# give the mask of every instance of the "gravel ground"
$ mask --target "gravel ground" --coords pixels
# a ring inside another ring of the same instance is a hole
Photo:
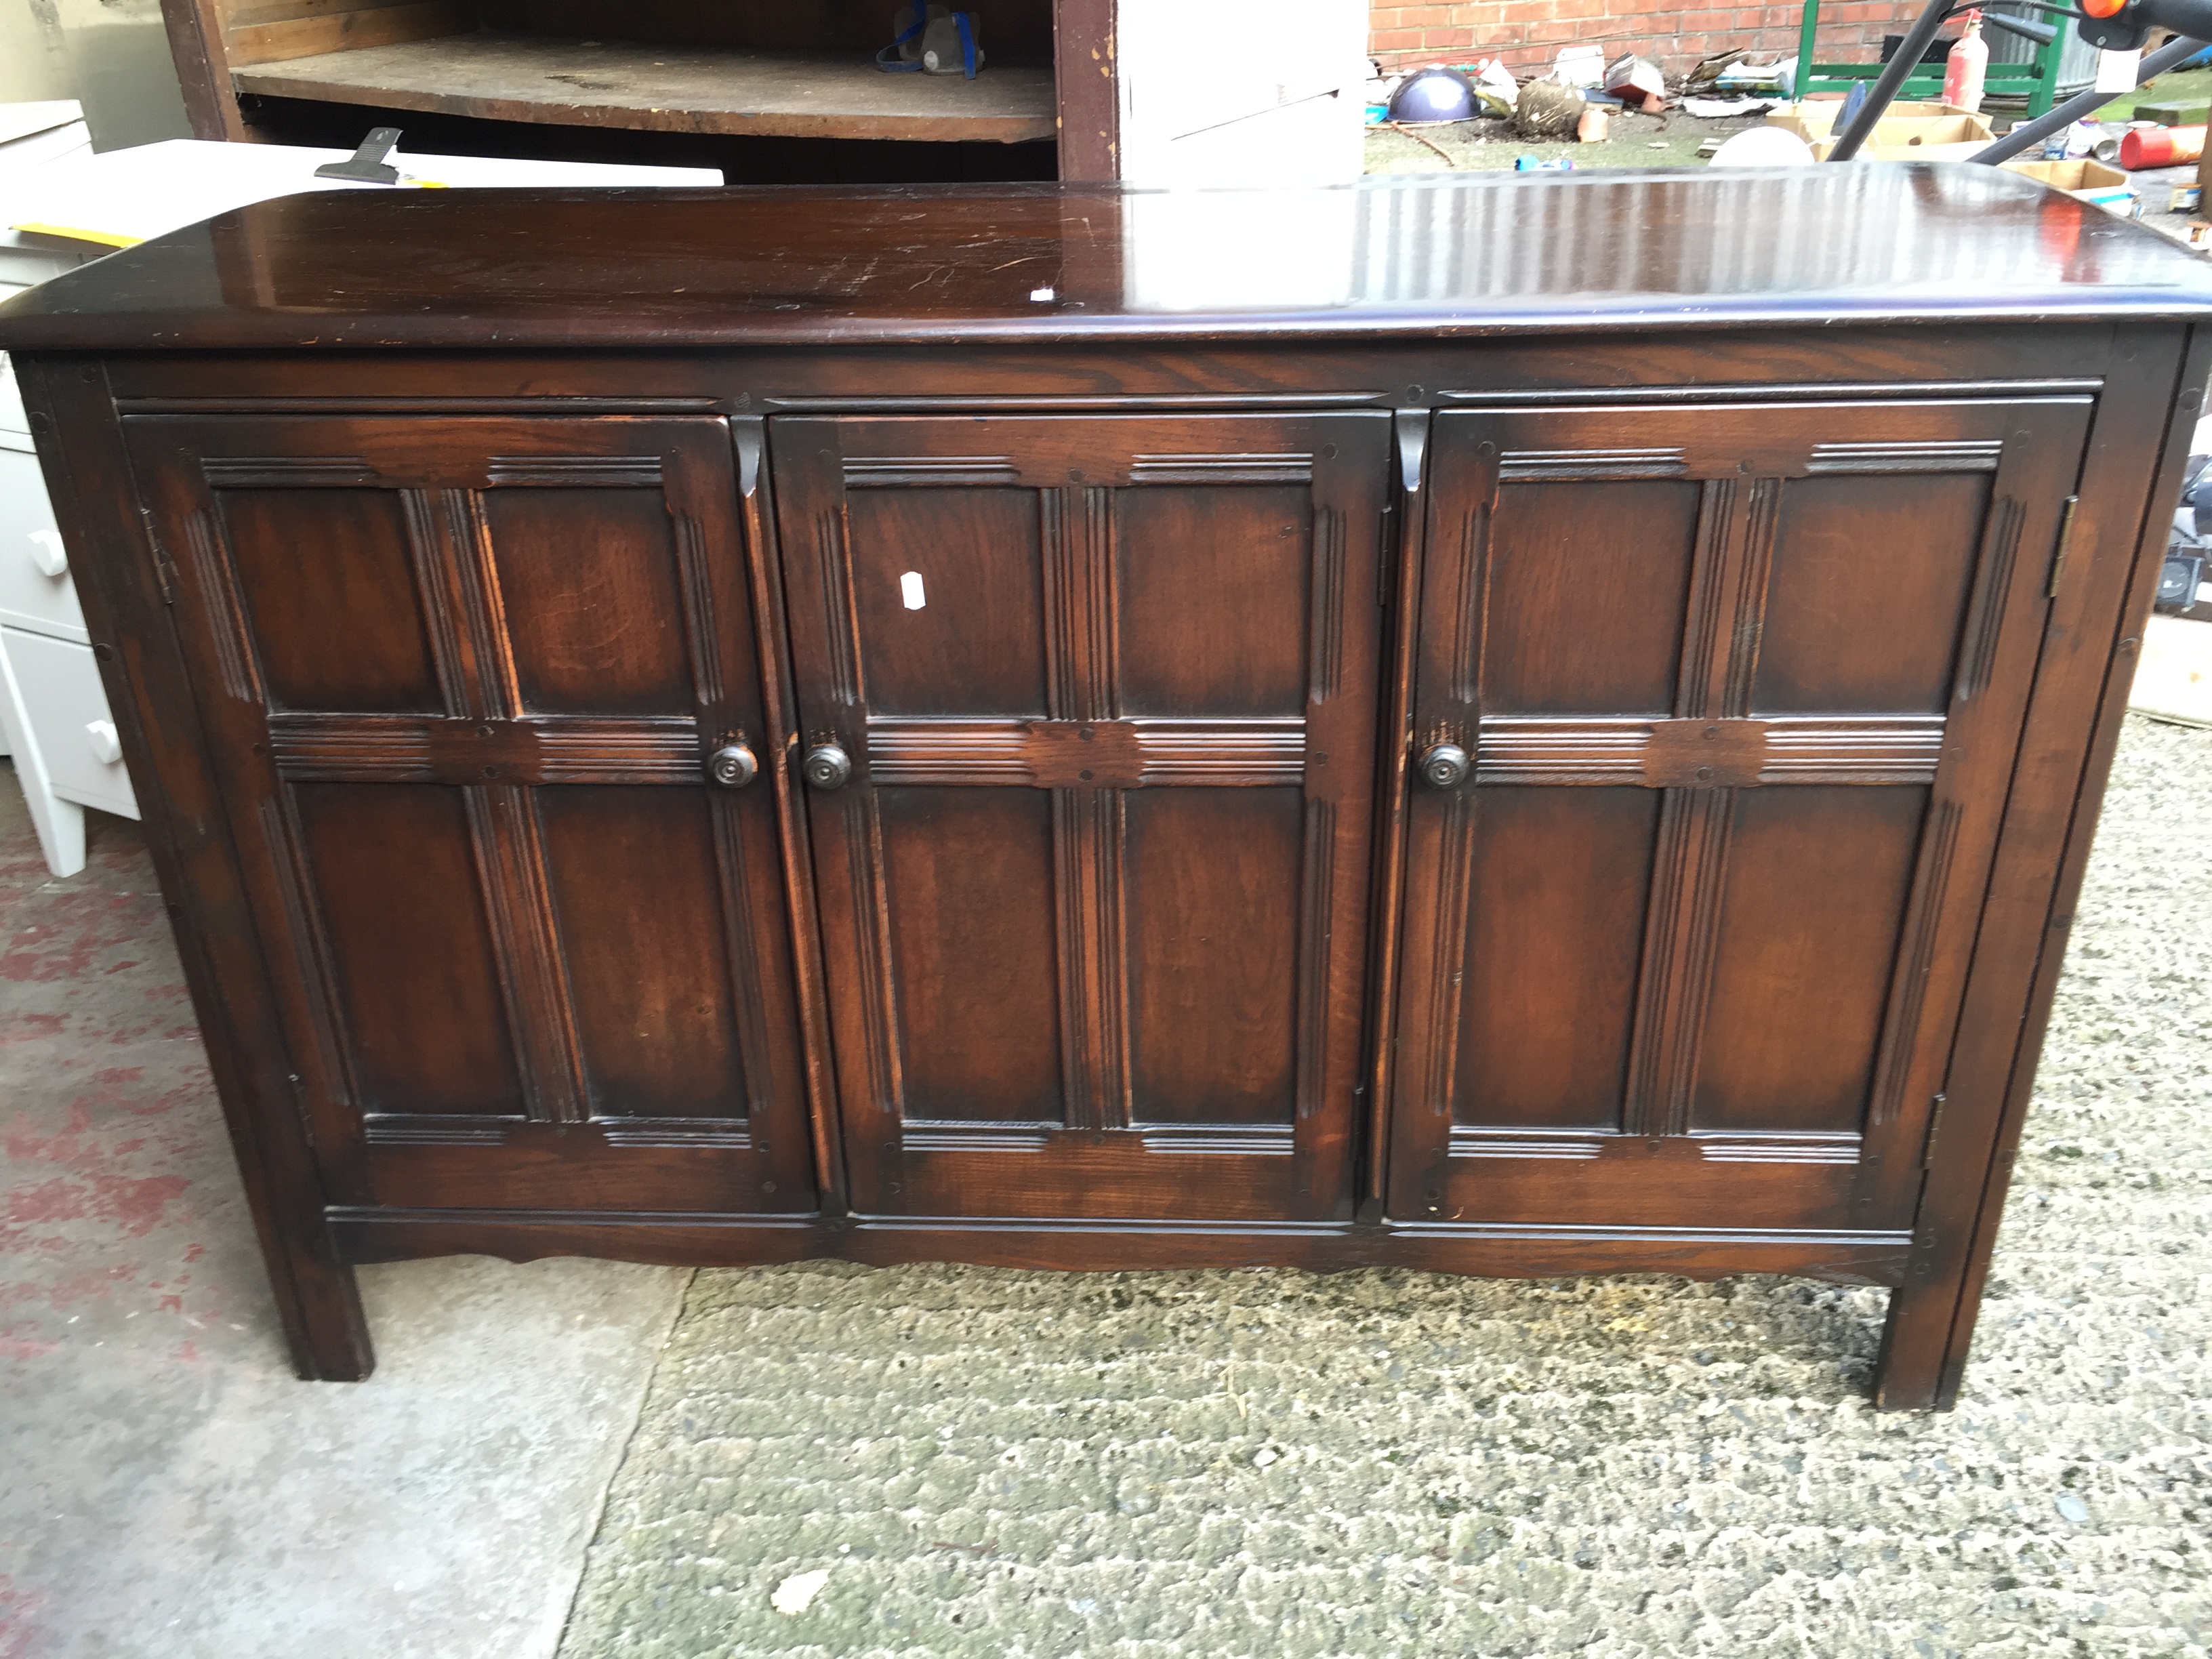
[[[1696,149],[1709,137],[1723,137],[1764,123],[1764,117],[1705,119],[1672,110],[1656,117],[1632,112],[1613,113],[1607,140],[1594,143],[1527,141],[1515,137],[1510,121],[1487,119],[1401,128],[1370,127],[1365,138],[1365,171],[1370,173],[1511,170],[1519,156],[1574,160],[1579,171],[1592,168],[1704,167]]]
[[[610,1500],[562,1650],[564,1659],[919,1655],[1160,1659],[1413,1655],[2034,1659],[2200,1655],[2212,1639],[2212,1286],[2203,1246],[2212,1212],[2212,734],[2130,719],[1962,1403],[1952,1415],[1875,1414],[1864,1399],[1885,1294],[1748,1276],[1710,1285],[1650,1277],[1512,1284],[1377,1271],[1324,1278],[1281,1271],[1067,1276],[933,1266],[874,1272],[833,1263],[696,1276]],[[828,1571],[806,1611],[778,1613],[769,1596],[790,1576]]]

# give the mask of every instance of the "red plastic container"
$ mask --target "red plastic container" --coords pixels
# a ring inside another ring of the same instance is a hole
[[[2131,170],[2179,165],[2198,161],[2203,149],[2207,127],[2201,125],[2170,128],[2130,128],[2120,138],[2118,158],[2121,167]]]

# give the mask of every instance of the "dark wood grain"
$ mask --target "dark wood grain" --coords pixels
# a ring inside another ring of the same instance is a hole
[[[344,1034],[355,1100],[364,1113],[453,1113],[522,1117],[526,1108],[490,926],[479,884],[466,803],[459,789],[318,783],[294,791],[299,840],[327,945],[331,1024]]]
[[[1580,1273],[1662,1273],[1707,1279],[1749,1272],[1786,1273],[1845,1285],[1896,1285],[1910,1244],[1905,1234],[1820,1233],[1736,1228],[1409,1227],[1244,1221],[1231,1226],[1119,1220],[1006,1221],[987,1217],[872,1218],[842,1224],[764,1213],[610,1223],[569,1212],[514,1213],[486,1209],[427,1208],[336,1212],[331,1226],[349,1261],[365,1262],[467,1252],[526,1261],[575,1254],[680,1265],[749,1265],[836,1258],[880,1266],[951,1261],[1032,1270],[1083,1271],[1286,1266],[1321,1272],[1372,1265],[1502,1277],[1551,1277]]]
[[[1064,1109],[1060,999],[1081,988],[1059,988],[1055,963],[1054,801],[1045,793],[923,787],[878,791],[891,969],[897,976],[902,1097],[914,1117],[938,1121],[1009,1120],[1030,1125],[1061,1116]]]
[[[735,793],[705,787],[705,757],[734,742],[776,756],[756,665],[759,652],[730,433],[722,422],[396,422],[152,421],[127,428],[148,476],[158,479],[154,530],[180,550],[179,596],[207,619],[203,706],[244,739],[222,763],[267,938],[296,969],[282,981],[301,1091],[329,1148],[353,1148],[373,1191],[422,1160],[367,1151],[369,1125],[391,1120],[525,1118],[550,1126],[641,1118],[680,1140],[690,1121],[711,1142],[729,1122],[747,1126],[744,1146],[716,1155],[755,1204],[804,1201],[813,1186],[788,912],[759,887],[781,859],[772,787]],[[535,1166],[497,1138],[477,1148],[474,1180]],[[566,1203],[584,1202],[587,1139],[563,1150]],[[615,1159],[602,1203],[625,1204],[641,1189],[616,1177],[636,1160]],[[599,665],[629,662],[597,694]]]
[[[747,1077],[738,1032],[742,1023],[765,1036],[765,1022],[750,976],[749,929],[727,910],[754,902],[754,884],[740,865],[725,891],[712,802],[705,790],[584,787],[548,790],[538,805],[550,902],[565,949],[567,985],[576,1022],[585,1091],[592,1116],[741,1116],[770,1096]]]
[[[1925,811],[1925,793],[1917,789],[1808,786],[1742,791],[1735,799],[1727,863],[1712,925],[1717,937],[1706,984],[1695,1096],[1687,1103],[1687,1126],[1699,1129],[1778,1129],[1856,1133],[1870,1109],[1874,1066]]]
[[[210,141],[237,140],[244,137],[244,125],[224,60],[222,11],[216,0],[164,0],[160,9],[192,137]]]
[[[1989,477],[1966,471],[1887,477],[1878,497],[1871,496],[1858,475],[1811,477],[1785,488],[1765,586],[1784,603],[1768,605],[1748,689],[1748,708],[1762,714],[1854,709],[1940,714],[1949,700],[1962,647],[1972,644],[1966,609],[1988,509]]]
[[[1144,200],[1102,191],[791,192],[269,210],[100,263],[67,296],[8,307],[45,453],[301,1374],[359,1376],[369,1363],[346,1263],[453,1249],[684,1261],[963,1260],[1026,1266],[1391,1265],[1477,1273],[1786,1271],[1895,1287],[1876,1398],[1922,1407],[1954,1398],[2179,450],[2208,363],[2189,326],[2212,284],[2118,222],[2069,241],[2079,204],[1948,171],[1865,169],[1727,186],[1829,239],[1740,247],[1759,276],[1740,293],[1715,277],[1709,179],[1364,185],[1351,195],[1373,257],[1323,310],[1243,311],[1189,273],[1210,236],[1163,253]],[[1605,238],[1637,232],[1552,298],[1540,233]],[[1443,743],[1467,751],[1464,781],[1418,782],[1413,763]],[[802,757],[832,744],[851,760],[842,787],[801,782]],[[742,746],[758,769],[740,788],[709,782],[713,757]],[[2075,550],[2050,592],[2065,501]]]
[[[1350,216],[1308,214],[1280,194],[1216,196],[1211,213],[1151,218],[1145,196],[1102,185],[886,186],[878,190],[421,191],[303,194],[247,207],[66,273],[0,306],[0,348],[141,349],[150,339],[201,348],[328,351],[355,346],[543,348],[1066,341],[1414,340],[1793,326],[1812,317],[1864,325],[1938,314],[1948,323],[2199,316],[2212,298],[2212,275],[2172,242],[2013,173],[1960,165],[1901,164],[1746,180],[1726,173],[1597,173],[1583,179],[1375,179],[1348,187]],[[1713,223],[1761,223],[1759,279],[1714,291]],[[1264,226],[1314,285],[1255,307],[1245,276]],[[1687,379],[1768,380],[1793,368],[1816,385],[1839,372],[1823,348],[1795,364],[1709,356]],[[2005,378],[2058,372],[2033,347],[1990,371]],[[1326,217],[1345,224],[1329,258],[1310,245]],[[1942,297],[1934,308],[1915,276],[1941,266]],[[1452,386],[1431,364],[1397,386]],[[1791,465],[1805,466],[1819,434],[1806,434]],[[1487,256],[1509,243],[1521,257],[1500,267]],[[2094,264],[2074,249],[2093,231]],[[1601,385],[1635,370],[1591,370]],[[1867,441],[1911,443],[1907,430]]]
[[[272,706],[287,709],[443,713],[444,705],[413,580],[404,505],[394,491],[262,489],[218,492],[224,535],[246,604],[261,671]],[[329,627],[337,617],[346,619],[342,635]]]
[[[1018,1212],[1322,1214],[1348,1209],[1362,1022],[1378,621],[1375,606],[1387,422],[1340,416],[772,421],[804,730],[852,756],[854,780],[811,810],[827,969],[845,1054],[843,1115],[858,1206],[915,1214],[982,1207]],[[1282,1132],[1250,1176],[1230,1176],[1257,1124]],[[952,1119],[1020,1126],[1017,1139],[975,1128],[945,1143],[930,1124]],[[1150,1123],[1182,1126],[1176,1140],[1144,1140]],[[987,1194],[994,1145],[1006,1176]]]
[[[1054,52],[1059,146],[1059,177],[1065,181],[1104,181],[1120,178],[1119,122],[1121,102],[1117,49],[1117,0],[1056,0],[1054,8]]]
[[[1398,1040],[1424,1063],[1400,1070],[1393,1102],[1391,1213],[1410,1219],[1620,1216],[1685,1221],[1708,1204],[1796,1224],[1903,1224],[1918,1197],[1910,1182],[1974,927],[1961,898],[1980,879],[2033,665],[2029,639],[2041,601],[2020,550],[2025,537],[2050,534],[2081,441],[2081,402],[1680,409],[1449,414],[1437,420],[1428,566],[1414,708],[1415,746],[1454,743],[1473,754],[1471,783],[1415,792]],[[1626,559],[1650,575],[1648,612],[1624,605],[1589,569],[1618,503],[1634,501],[1639,539]],[[1527,1071],[1549,1026],[1589,1042],[1576,1095],[1564,1101]],[[1504,830],[1524,814],[1547,816],[1557,871]],[[1626,784],[1662,799],[1625,844],[1618,803]],[[1533,1124],[1584,1127],[1597,1139],[1530,1138]],[[1588,849],[1610,836],[1613,866],[1599,874]]]
[[[685,714],[690,701],[694,661],[684,638],[682,588],[670,515],[658,489],[615,489],[595,492],[584,517],[574,489],[521,487],[485,492],[482,510],[497,629],[520,712],[642,715]]]
[[[1471,1124],[1593,1127],[1610,1123],[1625,1088],[1635,1010],[1641,929],[1619,926],[1621,917],[1640,917],[1648,902],[1661,797],[1654,791],[1626,788],[1585,791],[1538,787],[1501,790],[1473,814],[1467,854],[1477,887],[1470,895],[1461,974],[1468,1016],[1455,1043],[1455,1115]]]

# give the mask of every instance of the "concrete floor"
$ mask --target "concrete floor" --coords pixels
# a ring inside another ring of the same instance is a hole
[[[678,1271],[572,1261],[520,1267],[470,1258],[363,1270],[380,1370],[365,1384],[304,1384],[291,1378],[165,917],[135,824],[94,813],[90,864],[77,878],[52,880],[40,862],[12,771],[0,762],[0,1659],[541,1659],[555,1651],[602,1504],[689,1275]]]

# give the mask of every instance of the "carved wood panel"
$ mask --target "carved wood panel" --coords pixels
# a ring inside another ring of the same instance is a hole
[[[780,856],[771,792],[711,788],[702,762],[723,744],[750,743],[772,764],[777,736],[764,701],[730,427],[720,419],[133,418],[125,425],[190,636],[203,716],[224,734],[218,764],[289,1013],[301,1093],[341,1195],[399,1206],[777,1210],[811,1206],[814,1186],[787,921],[769,902]]]
[[[1415,790],[1411,815],[1388,1203],[1406,1219],[1834,1227],[1899,1225],[1909,1215],[2032,673],[2063,508],[2079,467],[2088,400],[1448,412],[1434,422],[1413,707],[1414,750],[1455,744],[1472,757],[1464,784]]]
[[[770,431],[805,743],[848,750],[853,780],[809,805],[854,1206],[892,1213],[1261,1219],[1349,1216],[1358,1089],[1379,639],[1378,568],[1389,422],[1384,416],[772,419]]]

